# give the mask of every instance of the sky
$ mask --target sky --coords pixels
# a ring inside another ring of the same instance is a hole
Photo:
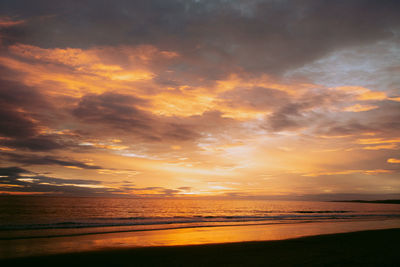
[[[296,0],[193,0],[105,1],[1,0],[0,5],[0,193],[22,195],[31,194],[144,197],[310,198],[317,199],[400,197],[400,5],[400,1],[378,0]]]

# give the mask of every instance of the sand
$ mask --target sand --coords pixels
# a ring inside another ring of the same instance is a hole
[[[95,251],[9,259],[0,261],[0,266],[400,266],[400,252],[399,248],[400,236],[400,229],[386,229],[314,236],[286,240],[230,243],[206,245],[155,247],[112,249]]]

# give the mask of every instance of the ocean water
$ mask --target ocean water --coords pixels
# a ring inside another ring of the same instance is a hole
[[[102,198],[67,197],[11,196],[0,196],[0,238],[26,237],[41,235],[61,235],[119,231],[144,230],[216,226],[258,224],[292,224],[310,222],[354,221],[400,219],[400,205],[392,204],[295,201],[240,200],[156,199]]]
[[[94,198],[23,196],[0,196],[0,259],[40,255],[131,247],[183,245],[274,240],[314,235],[378,229],[400,228],[400,205],[359,203],[249,200],[140,199],[114,198]]]

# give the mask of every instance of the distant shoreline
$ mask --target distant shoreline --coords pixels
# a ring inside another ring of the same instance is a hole
[[[338,200],[328,201],[331,202],[345,202],[362,203],[369,203],[386,204],[400,204],[400,199],[391,199],[387,200]]]

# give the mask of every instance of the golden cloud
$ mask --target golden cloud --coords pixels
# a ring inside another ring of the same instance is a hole
[[[391,173],[394,171],[382,169],[375,169],[373,170],[348,170],[338,171],[328,172],[330,171],[324,172],[315,172],[304,174],[301,176],[312,177],[324,176],[339,175],[345,175],[357,173],[365,174],[370,175],[386,173]]]
[[[383,92],[373,91],[367,88],[359,86],[342,86],[338,87],[335,87],[334,90],[343,91],[352,94],[356,96],[356,100],[365,101],[378,101],[388,99],[388,98],[385,92]]]
[[[362,112],[372,110],[378,108],[378,106],[374,105],[369,105],[355,104],[355,105],[344,108],[344,111],[353,112]]]
[[[390,158],[386,161],[389,163],[400,164],[400,159],[392,158]]]

